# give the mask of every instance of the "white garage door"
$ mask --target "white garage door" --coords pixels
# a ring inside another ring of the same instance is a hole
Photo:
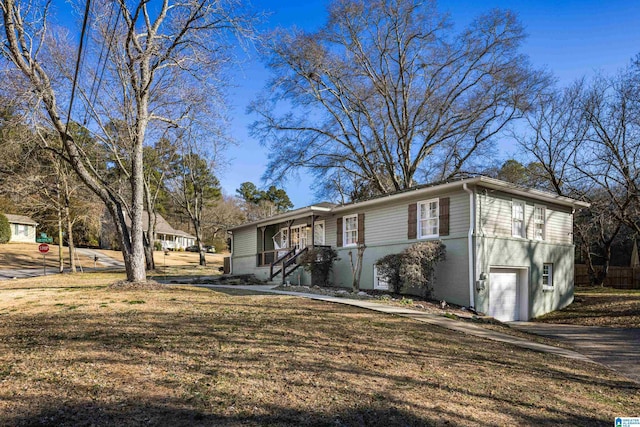
[[[518,276],[518,272],[513,270],[492,270],[490,274],[489,305],[489,314],[498,320],[503,321],[508,321],[519,320],[519,311]]]

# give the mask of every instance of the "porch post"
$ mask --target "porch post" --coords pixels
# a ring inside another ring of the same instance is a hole
[[[261,236],[260,243],[258,248],[259,256],[260,256],[259,261],[259,266],[265,265],[264,260],[265,236],[266,226],[261,226],[263,227],[260,227]]]
[[[310,240],[311,244],[311,248],[314,248],[315,244],[315,222],[316,216],[312,214],[311,217],[311,238]]]

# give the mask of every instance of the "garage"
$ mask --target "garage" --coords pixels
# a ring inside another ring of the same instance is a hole
[[[528,320],[528,310],[526,269],[518,269],[493,268],[490,271],[489,298],[489,307],[488,314],[501,321]]]

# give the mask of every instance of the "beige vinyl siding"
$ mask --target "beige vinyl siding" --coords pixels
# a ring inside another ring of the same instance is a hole
[[[524,221],[526,229],[526,239],[534,240],[534,209],[536,205],[545,207],[545,242],[561,244],[572,244],[572,214],[571,209],[520,198],[514,198],[509,195],[495,192],[486,195],[482,192],[477,196],[478,212],[478,219],[480,226],[479,234],[488,237],[512,237],[512,199],[525,202]]]
[[[254,265],[255,263],[255,258],[257,251],[257,230],[255,226],[239,229],[233,232],[233,253],[234,257],[254,255]]]
[[[326,219],[326,229],[327,243],[335,247],[336,241],[336,218],[359,213],[365,213],[365,242],[366,248],[363,259],[363,267],[360,284],[362,289],[374,289],[373,264],[385,255],[399,253],[411,244],[421,241],[416,239],[408,240],[408,204],[437,198],[450,197],[450,223],[448,236],[443,236],[442,240],[447,247],[447,260],[439,265],[436,272],[436,282],[434,286],[434,297],[462,305],[469,305],[468,286],[468,253],[466,239],[469,227],[469,195],[461,190],[460,192],[439,194],[407,199],[391,203],[387,202],[365,208],[345,211]],[[354,247],[337,248],[339,259],[334,265],[333,278],[335,286],[350,287],[352,278],[349,251],[355,253]],[[414,293],[419,291],[410,289],[408,293]]]
[[[572,244],[573,242],[573,216],[571,212],[564,212],[557,210],[552,210],[553,208],[547,206],[546,211],[546,219],[545,240],[553,243]]]
[[[449,238],[460,237],[466,237],[469,229],[469,217],[470,213],[469,196],[466,192],[454,194],[450,195],[450,221]]]
[[[490,236],[512,237],[512,210],[511,197],[505,196],[501,196],[494,194],[485,194],[481,193],[477,195],[477,215],[479,223],[479,233]]]
[[[444,197],[450,197],[450,215],[449,236],[442,236],[443,240],[466,236],[469,228],[469,198],[466,192],[424,196],[424,198],[418,198],[373,206],[360,210],[355,210],[339,214],[339,217],[357,213],[365,213],[365,242],[366,246],[375,245],[395,244],[407,241],[408,223],[408,205],[425,200],[436,199]],[[336,233],[336,215],[327,224],[327,231],[328,241],[331,245],[335,245]]]
[[[325,245],[328,245],[336,249],[336,236],[337,232],[336,227],[336,220],[337,216],[333,216],[329,217],[322,218],[325,220]]]

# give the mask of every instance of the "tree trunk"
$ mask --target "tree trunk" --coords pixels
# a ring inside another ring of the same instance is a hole
[[[362,263],[364,252],[367,247],[363,244],[359,244],[357,248],[356,259],[354,264],[353,255],[353,251],[349,252],[352,274],[352,292],[358,292],[360,283],[362,268]]]
[[[146,268],[147,271],[151,271],[155,270],[154,251],[154,237],[156,225],[156,218],[155,209],[153,205],[148,187],[144,184],[144,199],[146,206],[148,225],[144,235],[144,245]]]
[[[63,192],[64,202],[64,213],[66,222],[67,236],[68,245],[69,251],[69,255],[70,273],[76,273],[75,251],[73,235],[73,224],[71,219],[70,206],[70,198],[69,189],[68,185],[67,178],[63,170],[62,180],[63,178],[63,186],[64,194]]]
[[[56,185],[58,193],[57,213],[58,233],[58,252],[59,272],[61,275],[64,271],[64,265],[63,242],[63,235],[62,212],[62,207],[60,191],[60,187],[59,178],[57,179]]]
[[[206,256],[201,238],[201,231],[200,222],[198,221],[193,221],[196,237],[196,243],[198,247],[199,251],[199,265],[202,266],[206,266],[207,264],[206,260]]]
[[[66,225],[67,231],[68,251],[69,253],[70,273],[76,273],[75,251],[73,233],[73,224],[70,217],[69,207],[66,203],[65,208]]]
[[[154,251],[153,243],[149,243],[148,236],[149,235],[145,234],[144,241],[145,262],[146,266],[146,270],[149,271],[155,270]]]
[[[146,262],[144,253],[143,235],[144,231],[142,218],[143,214],[143,176],[142,153],[142,145],[136,148],[132,167],[133,171],[131,179],[132,190],[131,211],[131,238],[129,246],[131,252],[126,255],[128,255],[130,267],[127,272],[127,280],[134,282],[142,282],[146,281]],[[142,135],[145,135],[143,130]]]

